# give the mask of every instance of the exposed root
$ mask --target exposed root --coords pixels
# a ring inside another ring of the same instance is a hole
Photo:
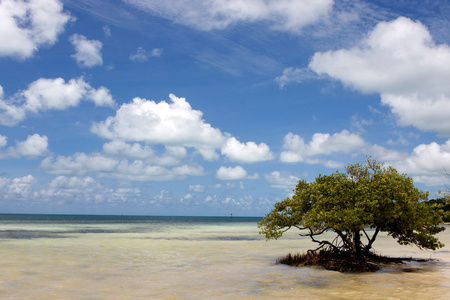
[[[324,250],[317,251],[309,251],[306,253],[298,253],[292,254],[290,253],[277,259],[277,263],[279,263],[294,266],[317,266],[329,270],[344,272],[372,272],[380,269],[381,264],[402,263],[403,259],[381,256],[377,255],[373,253],[369,253],[364,256],[357,256],[353,253],[347,252],[336,252]]]

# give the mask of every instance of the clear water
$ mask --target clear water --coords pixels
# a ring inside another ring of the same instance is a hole
[[[294,232],[276,241],[267,241],[258,234],[257,218],[171,217],[86,216],[0,215],[0,299],[338,299],[450,299],[450,225],[439,237],[447,246],[437,251],[422,251],[413,247],[400,246],[389,237],[381,236],[375,243],[376,250],[382,254],[405,257],[433,258],[437,261],[386,267],[376,273],[356,274],[345,274],[308,267],[298,268],[275,264],[276,258],[289,252],[303,251],[315,246],[307,239],[301,238]]]

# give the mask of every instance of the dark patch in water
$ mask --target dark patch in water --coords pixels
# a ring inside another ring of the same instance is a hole
[[[0,233],[0,239],[26,239],[47,238],[66,238],[67,236],[52,232],[39,231],[21,230],[1,230]]]
[[[415,272],[413,273],[419,272],[424,270],[422,268],[414,267],[402,267],[401,270],[403,272],[411,273]]]
[[[250,241],[259,240],[258,238],[243,236],[214,236],[210,237],[201,237],[197,238],[193,237],[148,237],[144,239],[161,240],[177,240],[196,241],[211,241],[209,240],[216,241]]]
[[[206,240],[217,240],[234,241],[247,241],[260,240],[257,238],[242,236],[218,236],[216,237],[208,237],[203,239]]]
[[[118,231],[99,229],[92,229],[89,228],[85,229],[76,230],[60,231],[49,231],[27,230],[0,230],[0,239],[27,239],[48,238],[63,238],[74,237],[70,235],[73,234],[106,233],[116,233],[120,231]]]

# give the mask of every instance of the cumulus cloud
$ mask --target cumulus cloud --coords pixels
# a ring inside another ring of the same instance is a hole
[[[208,195],[202,202],[201,204],[213,208],[218,208],[223,214],[223,209],[226,207],[230,209],[237,209],[241,211],[249,211],[253,216],[257,210],[259,214],[260,213],[264,213],[266,211],[271,209],[276,201],[278,201],[281,199],[272,199],[270,200],[266,198],[256,198],[251,196],[237,197],[229,197],[231,196],[222,197],[218,195]]]
[[[69,14],[63,11],[63,6],[61,2],[57,0],[31,0],[27,1],[3,0],[0,3],[0,56],[9,56],[23,59],[31,57],[38,48],[42,46],[51,46],[56,42],[59,34],[62,33],[66,24],[71,18]]]
[[[226,133],[222,133],[219,129],[213,127],[203,119],[203,113],[198,110],[194,110],[185,98],[180,98],[170,93],[170,102],[163,101],[157,102],[140,98],[134,98],[132,102],[123,104],[116,112],[115,116],[108,117],[105,121],[93,124],[91,131],[102,137],[113,141],[111,145],[107,145],[108,150],[111,146],[124,147],[124,142],[131,142],[144,143],[152,145],[164,145],[168,147],[180,147],[178,148],[166,148],[179,151],[185,147],[195,148],[195,153],[200,155],[206,160],[211,161],[219,159],[216,149],[221,149],[221,154],[226,155],[232,162],[249,163],[264,161],[273,159],[273,155],[268,146],[264,143],[257,144],[253,142],[241,143],[235,138]],[[134,151],[138,151],[139,144],[134,144]],[[147,152],[151,148],[145,147]],[[186,152],[178,152],[181,154]]]
[[[113,106],[115,102],[114,101],[110,92],[107,88],[102,86],[97,89],[92,88],[88,85],[86,88],[86,100],[90,100],[93,101],[96,106]]]
[[[264,175],[265,180],[274,188],[289,189],[291,190],[294,189],[300,179],[296,176],[292,175],[288,172],[284,171],[274,171],[272,172]]]
[[[114,101],[108,89],[104,87],[97,89],[92,88],[82,77],[74,79],[71,79],[67,82],[62,78],[49,79],[41,78],[31,83],[26,90],[18,92],[13,97],[3,100],[0,92],[0,125],[13,126],[25,119],[27,114],[51,110],[65,110],[71,107],[78,106],[81,101],[92,101],[98,106],[114,106]]]
[[[143,62],[148,61],[149,58],[152,57],[160,57],[162,53],[162,49],[158,48],[154,48],[152,51],[148,51],[146,50],[142,47],[138,47],[136,53],[129,56],[129,59],[133,61]]]
[[[297,135],[290,133],[285,136],[283,146],[284,150],[280,156],[280,161],[290,163],[295,163],[302,162],[310,164],[320,164],[333,169],[340,168],[345,165],[336,161],[317,158],[321,155],[328,156],[342,153],[369,156],[393,166],[400,172],[412,177],[418,183],[422,183],[429,186],[443,186],[446,180],[444,173],[450,169],[450,139],[441,145],[435,142],[428,144],[421,144],[414,148],[411,153],[389,149],[376,144],[370,144],[357,135],[352,134],[345,130],[341,132],[330,135],[331,134],[316,133],[309,143],[305,143],[304,139]],[[282,187],[282,182],[289,182],[290,178],[293,183],[296,178],[286,173],[276,171],[264,176],[267,181],[274,187]]]
[[[318,133],[314,134],[310,142],[306,144],[303,138],[292,133],[288,133],[284,138],[283,148],[286,150],[281,153],[280,158],[282,162],[294,163],[299,162],[316,163],[320,162],[311,158],[318,155],[330,155],[336,153],[350,153],[354,151],[358,151],[362,148],[367,146],[366,142],[358,135],[351,133],[344,129],[342,132],[331,135],[327,133]]]
[[[204,192],[204,186],[202,185],[189,185],[188,189],[193,192],[200,193]]]
[[[99,176],[134,181],[163,181],[184,180],[188,176],[199,176],[204,175],[203,168],[198,165],[183,165],[175,167],[171,169],[156,165],[150,165],[140,160],[137,160],[130,162],[126,160],[122,160],[114,172],[99,174]]]
[[[166,152],[162,155],[158,155],[152,148],[147,145],[142,145],[138,143],[129,144],[123,141],[115,140],[110,142],[103,145],[103,150],[105,154],[107,154],[124,158],[128,158],[144,160],[149,163],[157,164],[163,166],[167,166],[178,165],[182,159],[186,157],[187,153],[186,149],[184,147],[170,146],[165,147]]]
[[[360,153],[370,156],[378,160],[386,163],[396,168],[400,173],[404,173],[413,178],[416,183],[421,183],[430,186],[442,186],[446,184],[448,180],[444,174],[450,169],[450,140],[445,141],[442,145],[435,142],[428,144],[421,144],[414,148],[410,153],[397,151],[385,148],[378,145],[368,145],[365,147],[360,149]]]
[[[103,63],[101,52],[102,44],[99,40],[88,40],[85,36],[77,34],[73,34],[69,39],[77,52],[72,56],[77,62],[80,67],[88,67],[88,68],[100,65],[104,64]]]
[[[136,188],[131,188],[125,189],[121,188],[117,189],[111,188],[103,185],[91,177],[79,177],[75,176],[71,177],[62,176],[58,176],[49,183],[48,186],[33,193],[33,199],[40,201],[55,204],[73,203],[78,202],[97,204],[128,202],[141,198],[140,190]]]
[[[11,179],[4,177],[0,177],[0,200],[29,200],[32,193],[32,188],[35,183],[37,183],[36,179],[31,175],[27,175],[25,176]]]
[[[435,131],[443,135],[450,135],[450,120],[446,114],[450,107],[450,86],[447,81],[450,76],[450,46],[445,44],[436,45],[427,28],[419,22],[415,22],[407,18],[401,17],[390,22],[380,22],[357,47],[314,54],[309,65],[310,69],[319,74],[325,74],[340,81],[345,85],[365,93],[380,93],[383,104],[390,106],[392,110],[399,118],[399,124],[404,126],[411,125],[422,130]]]
[[[218,148],[224,143],[225,137],[219,129],[214,128],[202,119],[202,112],[197,110],[193,110],[185,98],[179,98],[171,94],[170,96],[171,104],[164,101],[158,103],[149,100],[138,98],[134,98],[132,102],[123,104],[116,112],[116,116],[108,117],[104,122],[96,123],[92,126],[92,131],[102,137],[114,140],[119,139],[127,141],[143,142],[151,144],[160,144],[176,146],[193,147],[200,149]]]
[[[140,159],[133,160],[121,159],[117,159],[98,153],[84,154],[86,153],[76,153],[71,156],[46,157],[40,164],[40,168],[49,173],[60,175],[84,175],[93,173],[100,177],[109,178],[113,178],[132,181],[158,181],[181,180],[189,176],[199,176],[204,175],[203,167],[195,164],[189,164],[177,165],[170,169],[165,167],[160,164],[152,164]]]
[[[229,137],[221,149],[221,153],[226,156],[231,160],[229,161],[244,163],[252,163],[270,160],[274,157],[268,146],[264,142],[258,145],[253,142],[242,143],[233,137]]]
[[[8,158],[10,157],[14,158],[25,157],[33,157],[44,156],[49,153],[48,148],[48,140],[47,136],[40,136],[38,133],[33,135],[29,135],[26,140],[22,141],[17,141],[15,147],[9,147],[4,151],[0,151],[0,159]],[[0,148],[5,147],[7,143],[6,137],[0,135]]]
[[[15,205],[18,201],[27,200],[27,202],[23,201],[22,204],[31,205],[35,204],[41,206],[49,203],[51,206],[58,205],[78,203],[105,204],[109,203],[113,204],[123,202],[142,201],[142,196],[139,188],[111,188],[104,185],[91,177],[79,177],[75,176],[71,177],[61,176],[56,177],[44,186],[40,185],[38,181],[31,175],[15,178],[0,177],[0,201],[7,201],[8,205]]]
[[[327,16],[333,5],[333,0],[318,0],[314,1],[304,0],[282,0],[272,1],[258,0],[248,1],[232,0],[228,1],[216,0],[184,0],[178,1],[176,6],[170,2],[162,0],[143,1],[133,0],[124,0],[145,11],[154,12],[161,16],[182,24],[195,27],[201,30],[207,30],[222,29],[240,22],[266,22],[273,30],[287,31],[299,33],[303,27],[316,22]]]
[[[256,172],[252,175],[248,175],[246,170],[240,166],[232,167],[224,167],[222,166],[217,170],[216,174],[216,178],[220,180],[232,180],[251,179],[255,179],[259,178],[259,176]]]
[[[7,144],[7,137],[2,135],[0,135],[0,148],[2,148],[6,146]]]
[[[48,153],[48,138],[45,136],[41,136],[38,134],[33,134],[35,135],[28,136],[27,140],[20,142],[17,143],[16,148],[19,155],[24,156],[42,156]]]
[[[385,147],[367,142],[357,134],[353,134],[346,130],[333,134],[325,133],[316,133],[308,143],[300,136],[289,132],[283,139],[283,150],[280,156],[280,161],[288,163],[297,163],[302,162],[310,164],[321,164],[329,168],[340,168],[345,165],[339,162],[322,158],[325,156],[329,156],[341,154],[361,155],[370,156],[381,161],[399,161],[408,155],[408,153],[386,148]]]
[[[435,142],[428,144],[422,144],[414,148],[412,152],[409,156],[405,156],[402,160],[397,160],[392,162],[399,172],[417,175],[434,175],[443,174],[445,170],[450,170],[450,139],[447,142],[441,145]]]
[[[100,184],[90,177],[74,177],[58,176],[49,183],[48,189],[42,190],[37,193],[41,196],[52,199],[53,198],[67,199],[80,198],[81,195],[84,199],[88,196],[87,202],[99,202],[103,200],[99,197],[105,192],[99,193],[98,192],[103,189]]]
[[[214,147],[210,146],[205,146],[207,147],[197,147],[196,153],[200,154],[203,158],[204,159],[208,161],[213,161],[219,159],[219,155],[216,151]]]
[[[398,125],[405,126],[411,125],[419,129],[427,131],[434,131],[444,136],[450,136],[450,120],[448,120],[448,113],[450,110],[450,94],[442,95],[438,97],[421,97],[416,93],[403,95],[382,94],[381,99],[382,103],[391,107],[392,112],[398,116]]]
[[[119,163],[119,161],[111,158],[106,157],[98,153],[94,153],[90,155],[83,153],[76,153],[72,156],[67,156],[47,157],[41,162],[40,167],[46,171],[52,174],[75,175],[81,175],[85,174],[89,172],[112,172],[116,167]]]

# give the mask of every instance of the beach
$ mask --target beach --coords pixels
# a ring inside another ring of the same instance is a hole
[[[175,217],[73,216],[45,217],[21,215],[2,215],[0,219],[0,271],[0,299],[275,299],[429,299],[446,299],[450,297],[450,226],[445,225],[447,229],[439,237],[447,246],[436,251],[423,251],[411,246],[400,246],[392,238],[382,235],[374,244],[377,254],[434,259],[423,263],[411,262],[404,265],[387,266],[374,273],[354,274],[342,273],[307,267],[291,267],[274,263],[278,257],[290,252],[304,251],[315,246],[307,238],[300,238],[294,230],[276,241],[267,241],[258,234],[257,221],[261,218],[219,217]]]

